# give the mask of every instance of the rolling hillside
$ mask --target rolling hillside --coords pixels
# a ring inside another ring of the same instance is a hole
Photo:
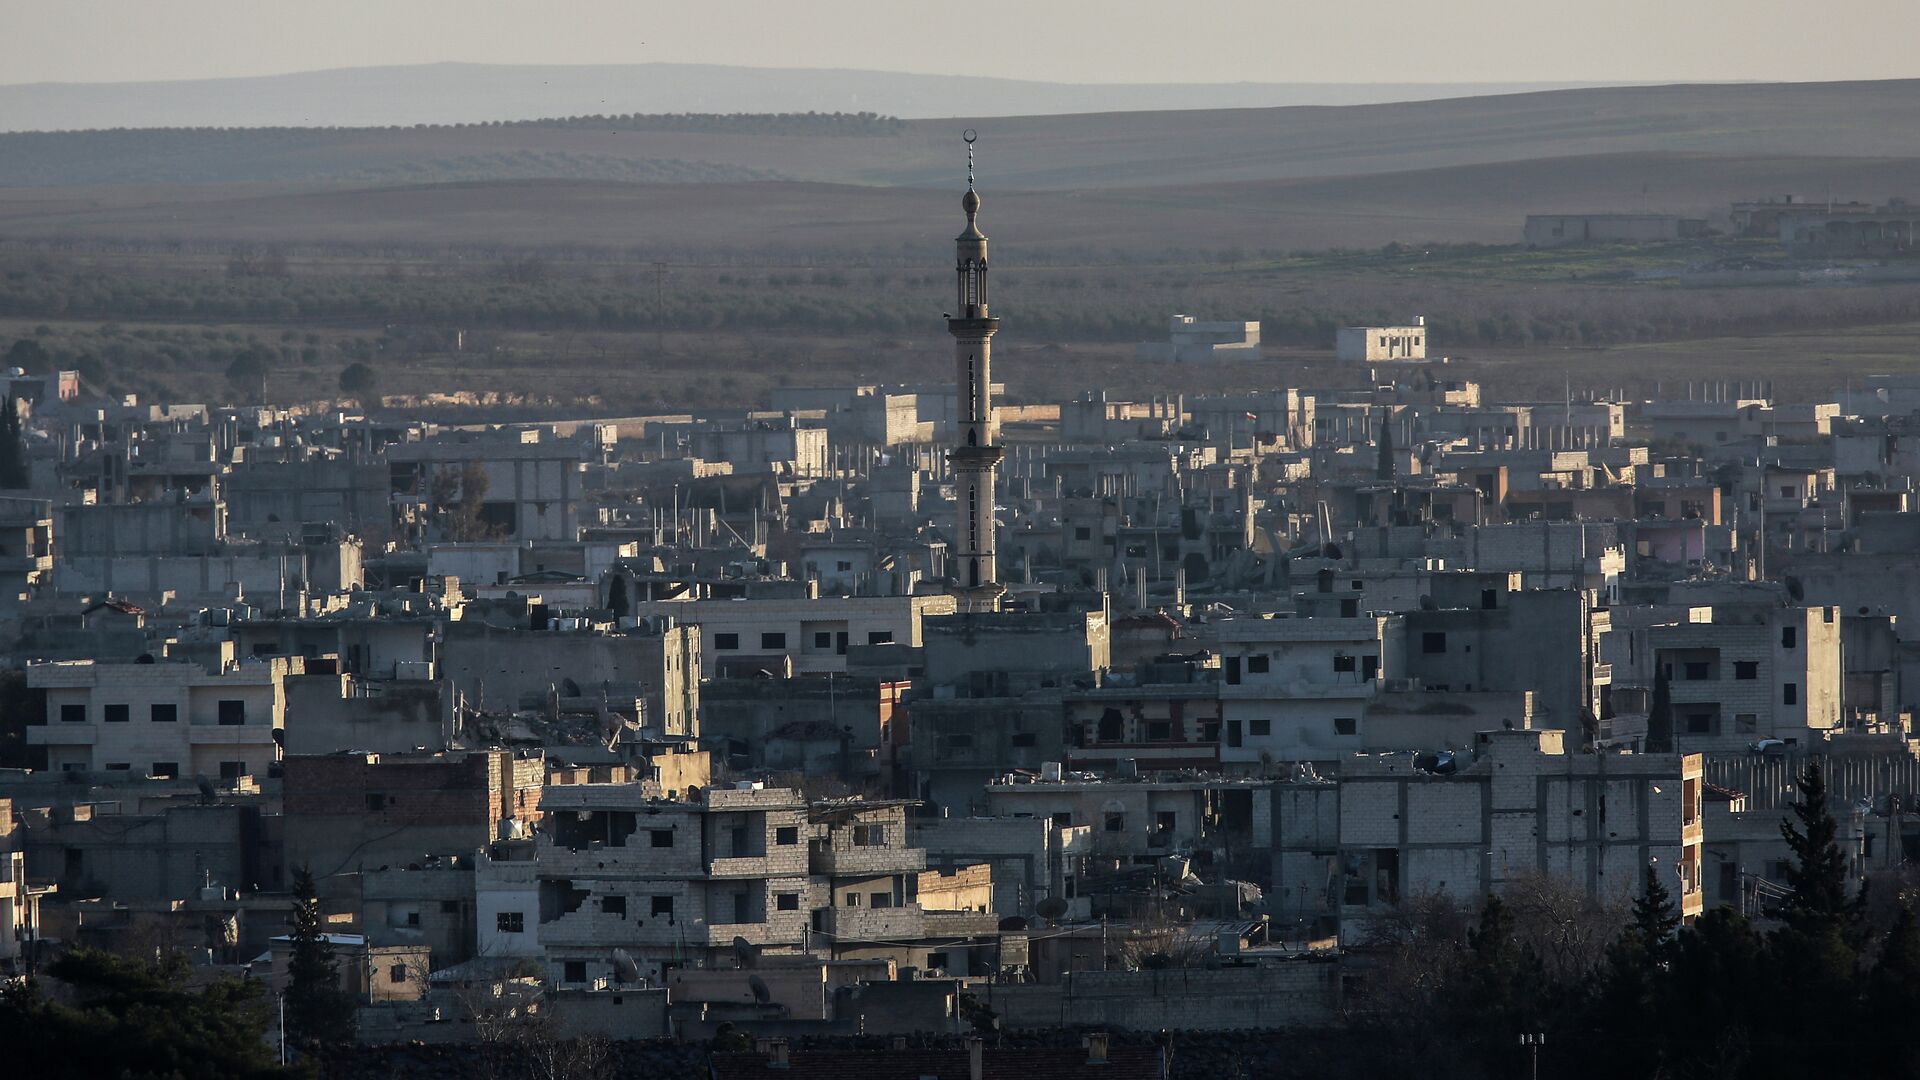
[[[532,180],[355,188],[272,185],[153,185],[0,190],[0,238],[117,239],[219,243],[313,242],[349,245],[653,248],[689,253],[744,252],[799,254],[927,252],[929,230],[958,224],[956,188],[882,188],[795,182],[679,184]],[[1907,190],[1920,174],[1920,158],[1813,158],[1631,152],[1328,178],[1060,191],[986,188],[985,222],[1003,259],[1019,261],[1105,260],[1132,252],[1152,259],[1167,249],[1309,250],[1429,242],[1516,243],[1526,211],[1655,209],[1699,215],[1723,214],[1730,199],[1777,191],[1860,193],[1876,197]]]
[[[1372,105],[949,119],[890,126],[881,134],[772,134],[665,130],[611,121],[601,126],[527,124],[407,129],[121,131],[0,135],[0,186],[240,182],[379,184],[538,179],[693,182],[764,179],[889,186],[951,185],[963,165],[957,136],[968,125],[980,129],[981,176],[997,190],[1068,191],[1353,176],[1603,154],[1653,153],[1822,158],[1880,157],[1920,140],[1920,81],[1598,88]]]
[[[531,65],[445,63],[328,70],[257,77],[122,83],[0,85],[0,131],[149,127],[373,126],[489,122],[584,114],[691,112],[872,111],[913,118],[953,115],[956,101],[983,115],[1029,115],[1115,111],[1359,104],[1556,88],[1553,84],[1383,83],[1082,84],[862,70],[751,68],[701,64]]]

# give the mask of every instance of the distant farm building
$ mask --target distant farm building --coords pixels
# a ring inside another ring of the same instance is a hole
[[[1426,329],[1424,317],[1415,316],[1412,325],[1396,326],[1344,327],[1336,331],[1336,356],[1340,362],[1369,362],[1422,361],[1426,359]]]
[[[1523,229],[1526,246],[1538,248],[1597,243],[1639,243],[1665,241],[1707,235],[1706,220],[1659,214],[1600,213],[1596,214],[1528,215]]]
[[[1916,253],[1916,232],[1920,230],[1920,207],[1897,198],[1880,207],[1869,207],[1856,203],[1832,206],[1827,212],[1783,216],[1779,223],[1781,243],[1794,255],[1816,257],[1913,257]]]
[[[1831,200],[1808,201],[1804,196],[1785,194],[1731,204],[1729,216],[1732,231],[1737,237],[1774,238],[1783,236],[1786,219],[1821,216],[1829,214],[1870,212],[1872,208],[1869,203],[1855,202],[1836,203]]]
[[[1256,321],[1200,321],[1189,315],[1173,315],[1169,321],[1169,340],[1165,342],[1142,342],[1136,347],[1139,359],[1153,361],[1196,362],[1215,360],[1256,360],[1260,358],[1260,323]]]

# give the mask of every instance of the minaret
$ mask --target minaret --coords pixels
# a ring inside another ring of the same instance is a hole
[[[997,468],[1004,452],[997,442],[998,426],[991,398],[991,341],[999,322],[989,314],[987,238],[978,228],[977,217],[981,201],[973,185],[973,129],[963,135],[968,147],[968,187],[962,199],[967,225],[956,241],[958,296],[947,326],[956,344],[957,410],[956,442],[949,455],[956,482],[956,516],[952,555],[954,591],[961,612],[996,611],[1004,591],[998,579],[994,509]]]

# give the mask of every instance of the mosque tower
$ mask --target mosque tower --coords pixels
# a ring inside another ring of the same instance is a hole
[[[974,133],[970,128],[964,136],[968,146],[968,186],[961,203],[968,222],[956,241],[958,295],[947,326],[955,341],[957,389],[957,425],[954,445],[949,455],[956,483],[956,518],[950,557],[954,592],[961,612],[997,611],[1004,589],[999,580],[996,554],[995,493],[997,469],[1004,452],[997,442],[998,424],[991,398],[991,340],[998,328],[998,319],[990,316],[988,301],[988,238],[978,229],[977,216],[982,201],[974,189],[973,164]]]

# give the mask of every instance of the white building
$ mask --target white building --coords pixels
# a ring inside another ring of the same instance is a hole
[[[63,661],[29,666],[28,687],[46,692],[45,722],[28,728],[28,744],[47,747],[49,769],[57,771],[126,771],[164,777],[194,776],[227,779],[248,775],[263,776],[280,755],[279,736],[285,721],[285,677],[304,673],[304,660],[297,656],[225,660],[216,672],[188,662],[106,663],[91,661]]]
[[[1424,361],[1427,357],[1427,330],[1424,317],[1415,316],[1412,325],[1393,326],[1343,327],[1336,331],[1336,357],[1341,362],[1359,362]]]
[[[1136,347],[1139,359],[1148,361],[1201,362],[1213,360],[1257,360],[1261,358],[1260,341],[1261,328],[1259,321],[1201,321],[1190,315],[1178,314],[1169,319],[1169,340],[1165,342],[1142,342]]]
[[[699,628],[702,654],[708,669],[716,671],[730,662],[754,658],[774,665],[791,662],[793,674],[845,673],[849,646],[896,645],[918,648],[923,644],[922,627],[924,617],[951,614],[956,604],[948,595],[802,597],[637,601],[632,611],[635,616],[667,615]]]
[[[1598,899],[1624,902],[1641,891],[1649,866],[1666,881],[1684,918],[1702,912],[1703,760],[1700,755],[1567,753],[1561,730],[1480,732],[1471,757],[1437,760],[1408,754],[1358,755],[1341,762],[1339,781],[1281,784],[1274,793],[1278,830],[1274,897],[1283,910],[1295,915],[1337,910],[1345,937],[1364,939],[1369,921],[1408,898],[1444,893],[1467,905],[1541,875],[1572,885]]]
[[[1381,693],[1381,680],[1399,677],[1404,665],[1404,620],[1396,615],[1307,619],[1233,619],[1216,624],[1213,630],[1221,659],[1221,762],[1229,772],[1279,761],[1335,759],[1363,748],[1360,720],[1369,703]]]

